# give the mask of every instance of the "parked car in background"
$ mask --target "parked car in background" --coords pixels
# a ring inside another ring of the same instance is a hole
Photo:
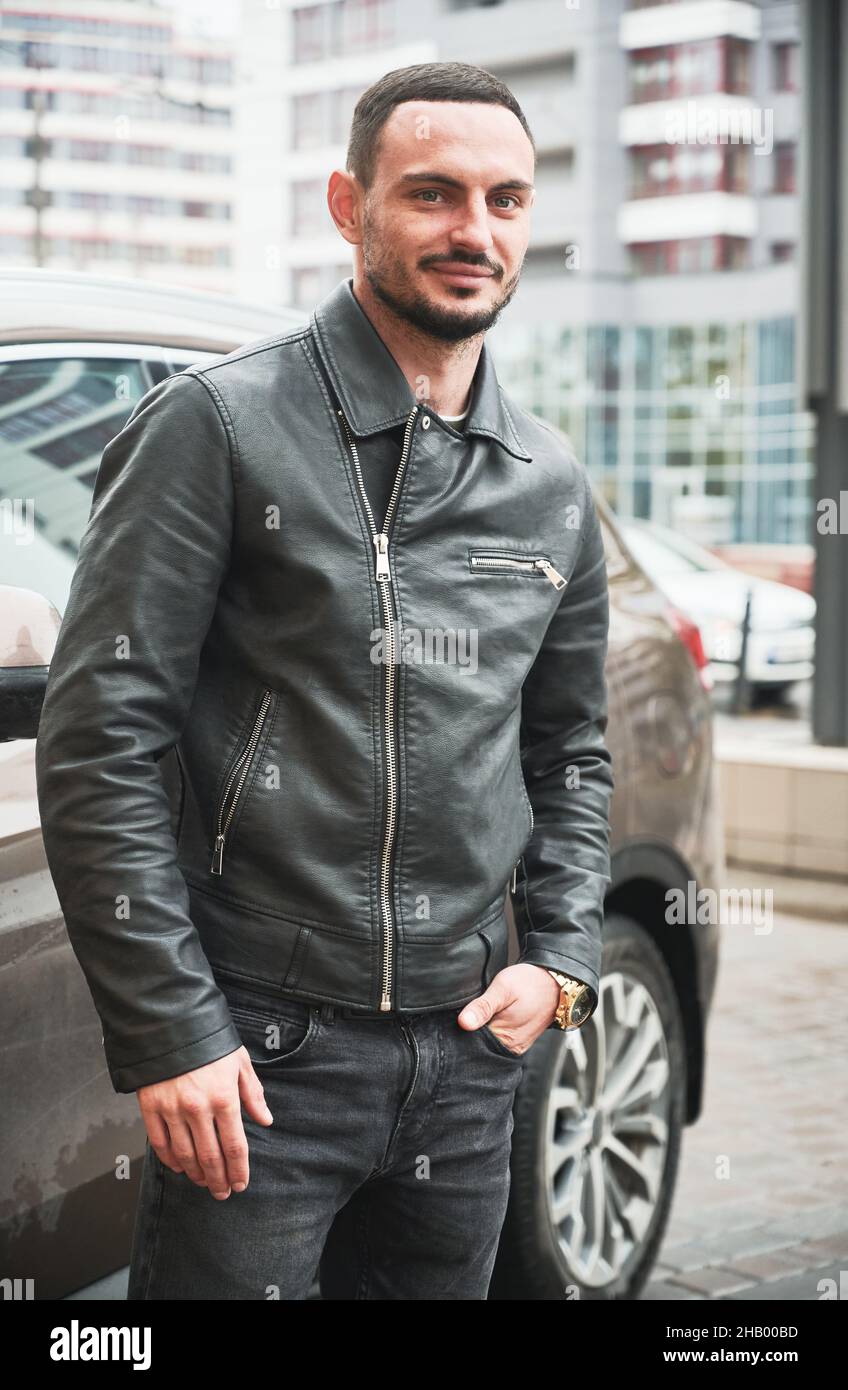
[[[711,546],[710,550],[720,559],[739,570],[795,588],[809,594],[814,593],[815,549],[812,544],[790,543],[733,543]]]
[[[619,520],[622,537],[638,562],[676,606],[694,620],[701,634],[711,678],[718,683],[734,681],[738,674],[742,645],[742,627],[749,595],[751,604],[745,675],[752,688],[774,692],[813,676],[815,599],[798,589],[751,575],[731,566],[696,543],[666,528],[639,520]]]
[[[0,271],[0,485],[5,503],[32,499],[32,533],[24,543],[4,544],[0,565],[0,773],[0,892],[2,899],[0,994],[0,1091],[6,1146],[0,1179],[0,1267],[5,1277],[32,1278],[37,1299],[84,1295],[93,1282],[127,1265],[145,1132],[135,1099],[113,1091],[102,1055],[102,1028],[69,942],[43,853],[33,765],[39,701],[86,521],[101,453],[141,396],[165,376],[256,339],[292,331],[305,317],[149,283],[52,272]],[[612,882],[607,899],[600,1006],[576,1034],[546,1030],[530,1050],[516,1098],[511,1196],[490,1295],[498,1298],[562,1298],[569,1285],[589,1299],[634,1298],[648,1278],[672,1204],[683,1129],[700,1116],[706,1061],[706,1029],[717,970],[718,925],[668,916],[669,894],[693,896],[723,880],[723,852],[704,661],[696,626],[673,607],[629,554],[600,498],[611,600],[608,735],[616,783],[612,809]],[[170,801],[179,855],[181,771],[172,749],[157,763]],[[122,1154],[128,1161],[128,1179],[116,1180]],[[514,961],[518,949],[507,889]]]

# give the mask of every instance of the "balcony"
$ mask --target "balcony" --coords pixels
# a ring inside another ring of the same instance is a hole
[[[728,235],[733,237],[752,238],[757,232],[757,204],[751,196],[714,191],[635,199],[622,204],[618,213],[618,235],[625,244],[674,240],[684,238]]]
[[[761,30],[761,15],[757,6],[744,0],[685,0],[676,4],[655,4],[649,7],[628,10],[621,16],[619,32],[620,46],[628,50],[640,49],[675,43],[683,43],[725,36],[730,36],[751,41],[759,39]]]

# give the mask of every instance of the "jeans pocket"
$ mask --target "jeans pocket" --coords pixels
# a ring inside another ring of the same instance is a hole
[[[313,1040],[319,1029],[319,1008],[300,1000],[267,997],[227,985],[225,991],[232,1020],[255,1068],[263,1069],[287,1063],[303,1053]]]
[[[500,1056],[504,1056],[516,1062],[523,1062],[523,1055],[515,1052],[506,1045],[494,1032],[489,1025],[484,1024],[477,1030],[482,1034],[490,1049],[495,1052]]]

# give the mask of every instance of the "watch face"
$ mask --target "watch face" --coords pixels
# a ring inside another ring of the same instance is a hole
[[[579,1026],[587,1019],[592,1011],[592,991],[586,988],[581,991],[573,1005],[571,1014],[571,1018],[573,1026]]]

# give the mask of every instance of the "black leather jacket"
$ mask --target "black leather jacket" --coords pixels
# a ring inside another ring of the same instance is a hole
[[[511,885],[522,960],[561,969],[598,988],[603,900],[609,881],[608,814],[613,772],[605,743],[608,598],[602,537],[585,470],[564,436],[513,403],[500,388],[484,343],[464,434],[419,402],[345,281],[329,293],[306,326],[174,374],[148,391],[104,452],[48,683],[36,749],[37,784],[46,852],[71,941],[93,994],[114,1089],[124,1093],[209,1063],[242,1045],[213,969],[304,1000],[403,1013],[460,1007],[483,991],[508,960],[507,894]],[[362,462],[370,438],[405,423],[404,443],[383,540],[366,495]],[[159,762],[175,746],[183,776],[181,804],[175,818]]]

